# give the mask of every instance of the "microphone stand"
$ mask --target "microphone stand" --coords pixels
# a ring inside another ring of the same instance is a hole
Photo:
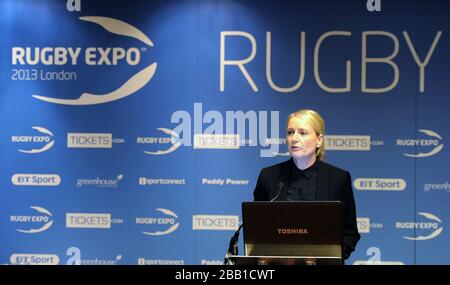
[[[229,247],[225,256],[224,264],[227,265],[233,265],[233,263],[230,259],[230,257],[239,255],[238,254],[238,242],[240,231],[243,226],[243,223],[242,223],[234,234],[230,240],[229,245]]]
[[[230,260],[230,257],[239,255],[238,254],[238,242],[240,231],[243,226],[243,222],[234,234],[230,240],[229,245],[229,247],[225,256],[224,263],[226,265],[231,265],[235,264]],[[278,198],[281,193],[283,188],[284,188],[284,183],[279,181],[278,186],[278,192],[276,196],[269,201],[272,202]]]

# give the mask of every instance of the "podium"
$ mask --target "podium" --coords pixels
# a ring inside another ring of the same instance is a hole
[[[229,251],[226,257],[228,264],[237,265],[343,265],[342,236],[342,203],[338,201],[283,201],[275,202],[246,202],[242,203],[244,238],[244,247],[245,255],[239,256],[236,251]],[[237,242],[238,231],[233,240]]]
[[[296,256],[230,256],[228,258],[231,265],[342,265],[343,263],[342,258],[329,256],[330,257],[318,257]]]

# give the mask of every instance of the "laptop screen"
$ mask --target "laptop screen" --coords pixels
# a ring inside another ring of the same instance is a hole
[[[259,202],[243,202],[242,204],[244,247],[245,255],[250,256],[323,256],[342,257],[342,203],[339,201],[291,201]]]

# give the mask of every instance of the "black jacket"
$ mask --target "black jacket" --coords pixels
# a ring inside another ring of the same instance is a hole
[[[317,161],[317,179],[316,200],[321,201],[341,201],[343,205],[343,249],[344,259],[347,259],[354,250],[356,245],[360,238],[357,227],[355,202],[353,194],[351,177],[349,172],[326,163],[322,161]],[[290,160],[262,169],[258,179],[254,194],[254,201],[270,201],[289,186],[291,181],[291,166],[293,163],[292,158]],[[283,193],[276,199],[282,200]]]

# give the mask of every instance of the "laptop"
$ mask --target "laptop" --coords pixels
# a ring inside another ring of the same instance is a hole
[[[310,258],[319,258],[323,260],[332,260],[330,264],[342,262],[342,202],[338,201],[284,201],[264,202],[258,201],[256,202],[242,202],[244,252],[246,256],[258,257],[265,256],[275,257]]]

